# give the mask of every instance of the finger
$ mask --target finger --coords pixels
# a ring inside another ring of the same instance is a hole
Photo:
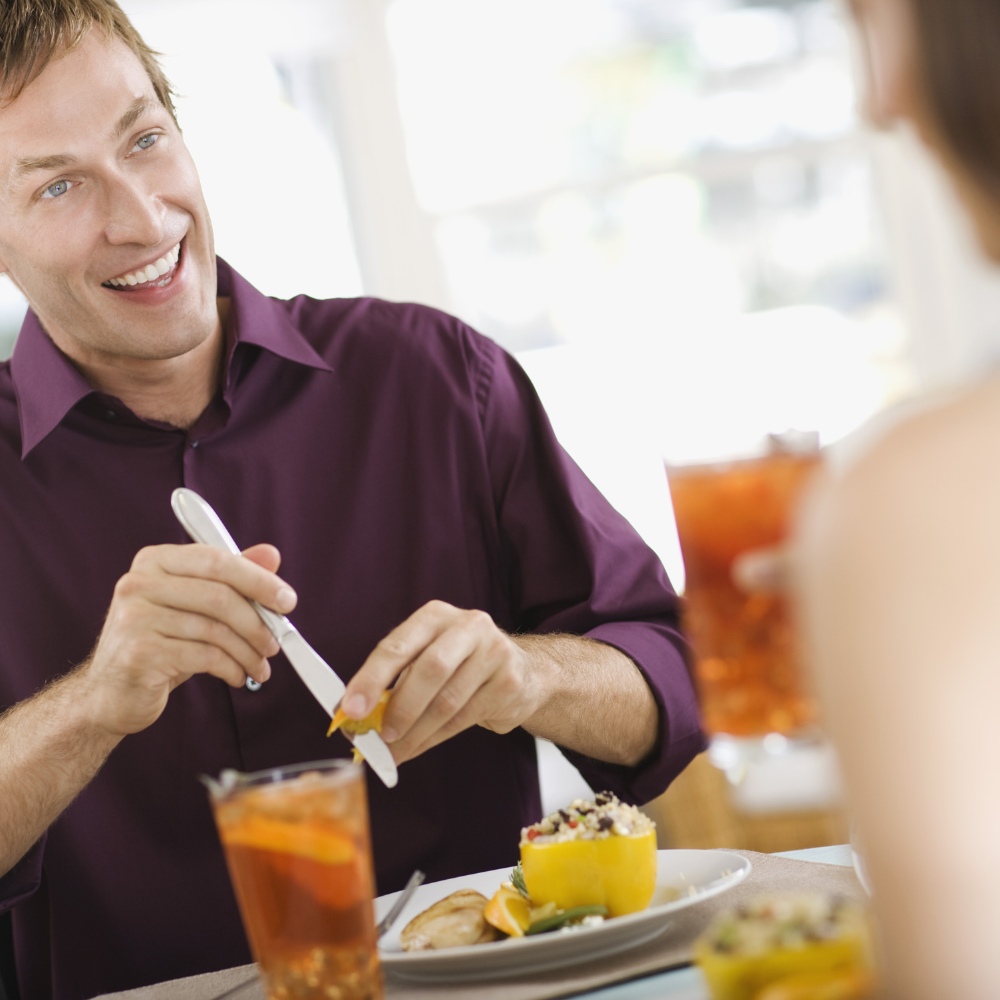
[[[481,657],[475,657],[476,645],[474,633],[450,629],[422,653],[412,665],[406,678],[396,684],[384,717],[382,730],[384,738],[395,747],[400,742],[411,748],[421,744],[462,710],[485,680],[485,666]]]
[[[160,647],[164,660],[169,660],[175,673],[171,680],[171,690],[192,677],[201,674],[213,676],[220,679],[232,687],[239,688],[243,686],[248,675],[246,670],[220,647],[215,644],[165,638]]]
[[[496,697],[496,710],[518,698],[523,674],[515,665],[521,654],[507,636],[497,628],[489,616],[481,612],[463,612],[453,623],[409,668],[409,676],[397,684],[386,712],[383,728],[387,741],[406,739],[406,749],[418,747],[440,729],[447,729],[451,722],[485,686]],[[477,715],[454,732],[481,720]]]
[[[278,576],[251,559],[208,545],[190,544],[186,545],[162,545],[141,550],[133,562],[133,568],[139,571],[160,571],[174,576],[199,578],[225,584],[248,600],[255,600],[265,606],[281,613],[287,613],[294,608],[296,601],[294,590]],[[267,557],[262,547],[254,547],[252,551],[256,557]]]
[[[443,602],[433,601],[423,606],[381,640],[348,684],[340,706],[347,716],[357,719],[364,718],[372,709],[380,696],[434,640],[461,611]]]
[[[223,654],[225,660],[231,661],[239,670],[238,684],[242,684],[248,676],[263,683],[270,675],[270,667],[265,657],[241,635],[219,620],[202,615],[179,612],[172,609],[164,609],[159,613],[156,627],[158,632],[166,640],[215,647]],[[272,638],[274,652],[278,651],[277,642]]]
[[[435,730],[422,736],[416,736],[413,732],[404,740],[395,742],[392,746],[393,756],[399,764],[415,758],[477,724],[485,715],[489,701],[486,684],[475,692],[462,708]]]
[[[275,574],[280,567],[281,559],[280,551],[274,546],[266,543],[262,543],[243,550],[242,556],[254,562],[270,572]]]
[[[119,581],[115,589],[115,600],[133,608],[133,613],[140,616],[152,616],[155,627],[157,612],[171,610],[194,615],[219,622],[246,641],[262,658],[277,653],[277,643],[256,612],[246,599],[227,585],[215,580],[192,576],[177,576],[161,572],[140,571],[132,571]]]
[[[525,696],[526,683],[523,672],[515,667],[512,661],[504,657],[502,665],[487,670],[485,680],[466,701],[462,708],[425,737],[418,733],[416,725],[405,741],[394,743],[392,749],[399,763],[420,755],[437,745],[476,725],[498,734],[504,734],[523,724],[532,711]],[[506,637],[498,631],[500,638]],[[480,671],[469,671],[476,674]]]

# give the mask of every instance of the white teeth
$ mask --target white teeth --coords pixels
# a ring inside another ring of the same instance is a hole
[[[153,263],[135,271],[109,280],[105,284],[118,287],[133,286],[154,281],[171,271],[179,259],[180,253],[180,245],[179,243],[162,257],[158,259]]]

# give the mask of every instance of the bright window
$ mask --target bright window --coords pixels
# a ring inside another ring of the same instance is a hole
[[[661,458],[694,458],[727,452],[768,430],[811,429],[834,441],[911,388],[905,345],[889,282],[868,139],[858,124],[849,40],[840,7],[829,0],[776,0],[772,4],[710,0],[389,0],[387,20],[412,177],[421,207],[429,216],[457,312],[519,355],[537,383],[563,441],[603,490],[656,548],[676,580],[682,580]]]

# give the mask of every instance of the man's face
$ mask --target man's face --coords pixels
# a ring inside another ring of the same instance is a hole
[[[77,48],[54,59],[16,100],[0,110],[0,271],[6,271],[25,296],[57,346],[85,369],[141,367],[144,362],[178,357],[201,345],[219,329],[213,236],[196,169],[174,121],[159,101],[138,58],[121,42],[92,29]]]

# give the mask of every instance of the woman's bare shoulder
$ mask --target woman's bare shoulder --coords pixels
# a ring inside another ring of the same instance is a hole
[[[1000,522],[1000,375],[957,392],[922,400],[874,424],[830,463],[830,468],[811,502],[811,518],[822,517],[840,535],[853,536],[860,531],[866,544],[867,529],[884,530],[917,528],[932,518],[939,528],[954,524],[960,517],[972,517],[990,510]]]

